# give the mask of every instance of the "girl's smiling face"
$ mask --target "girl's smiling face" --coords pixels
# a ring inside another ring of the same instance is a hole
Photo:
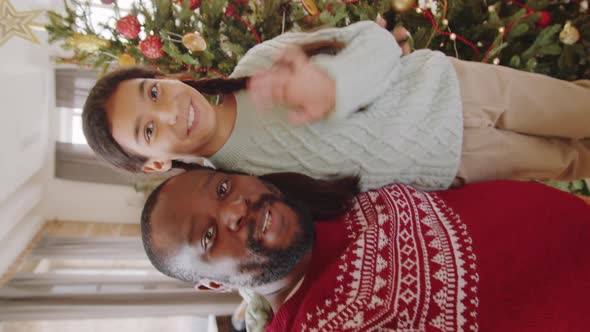
[[[173,159],[189,155],[203,156],[202,152],[215,134],[218,124],[217,116],[212,106],[203,95],[193,88],[177,80],[169,79],[132,79],[120,83],[115,92],[110,98],[107,104],[107,115],[111,128],[112,137],[125,149],[153,160],[160,160]]]

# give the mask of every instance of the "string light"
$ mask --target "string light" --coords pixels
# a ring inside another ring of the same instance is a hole
[[[458,39],[472,48],[476,54],[476,58],[480,58],[480,53],[477,47],[482,47],[484,46],[482,42],[478,41],[476,46],[468,40],[461,36],[456,34],[440,30],[433,16],[434,15],[429,15],[419,7],[416,6],[416,13],[422,14],[431,21],[431,23],[436,32],[441,35],[448,35],[450,40],[454,41]],[[519,18],[512,21],[505,27],[499,27],[498,31],[505,36],[511,29],[518,20],[522,20],[534,14],[535,12],[532,8],[520,3],[516,0],[504,0],[507,4],[511,5],[513,4],[524,9],[528,12]],[[446,18],[447,4],[447,0],[444,0],[443,5],[443,12],[441,24],[444,26],[448,26],[449,22]],[[493,48],[494,43],[491,43],[484,56],[481,62],[487,62],[489,55]],[[580,3],[580,10],[587,10],[588,6],[588,0],[582,0]],[[490,13],[497,11],[494,5],[487,6]],[[344,0],[343,3],[348,3],[360,1],[361,0]],[[501,63],[499,58],[494,58],[493,63],[497,64]],[[482,24],[487,24],[488,20],[484,20]],[[445,43],[441,43],[441,47],[443,47]],[[571,2],[568,0],[564,0],[568,2]]]
[[[425,15],[427,14],[423,15],[430,20],[433,27],[438,34],[443,35],[449,35],[452,33],[444,31],[440,30],[440,29],[433,16],[434,15]],[[458,39],[472,48],[476,54],[476,58],[480,58],[480,52],[475,45],[468,40],[461,36],[455,34],[455,38]],[[445,4],[446,4],[446,0],[445,0]],[[417,10],[419,9],[418,7]]]

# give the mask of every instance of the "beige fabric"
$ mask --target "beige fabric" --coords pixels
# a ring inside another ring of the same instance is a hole
[[[464,116],[464,137],[460,167],[457,177],[467,183],[496,179],[557,180],[570,180],[590,177],[590,140],[582,138],[590,138],[590,81],[567,82],[542,75],[525,72],[505,67],[473,62],[462,61],[450,58],[459,78]]]
[[[240,288],[239,293],[247,304],[245,315],[245,320],[247,332],[264,332],[266,324],[272,319],[272,309],[270,304],[264,297],[247,288]]]

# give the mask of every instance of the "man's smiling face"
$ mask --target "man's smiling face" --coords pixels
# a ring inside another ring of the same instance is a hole
[[[311,248],[314,236],[313,223],[305,209],[254,176],[232,174],[206,169],[200,169],[179,175],[166,183],[162,188],[151,215],[151,249],[161,257],[171,272],[182,279],[196,282],[203,277],[236,286],[254,286],[263,285],[280,279],[287,275],[293,267]]]

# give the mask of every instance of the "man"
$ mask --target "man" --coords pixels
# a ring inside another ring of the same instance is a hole
[[[446,331],[584,331],[590,321],[587,314],[587,299],[590,294],[590,207],[571,195],[534,183],[510,182],[481,183],[439,193],[422,193],[405,186],[393,185],[374,191],[357,195],[354,177],[331,181],[317,181],[301,175],[285,174],[256,177],[199,168],[172,178],[153,192],[146,203],[142,217],[144,244],[151,261],[162,273],[209,288],[248,287],[265,296],[275,314],[266,331],[367,331],[371,330]]]

